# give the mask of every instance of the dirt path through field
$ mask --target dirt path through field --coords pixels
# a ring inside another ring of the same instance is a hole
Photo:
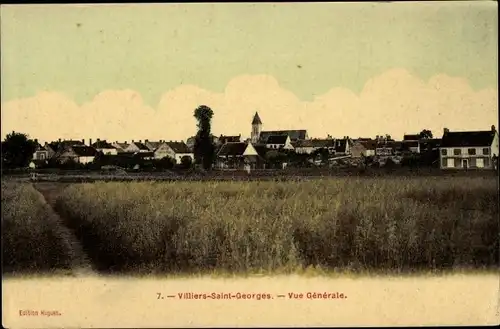
[[[87,276],[96,274],[91,262],[90,262],[89,258],[85,252],[81,243],[77,238],[73,231],[67,226],[67,222],[55,210],[55,204],[58,197],[69,184],[55,183],[36,183],[34,184],[35,189],[39,192],[41,197],[48,205],[52,210],[54,216],[60,224],[59,227],[60,233],[70,245],[69,248],[71,250],[72,266],[72,271],[75,276]]]

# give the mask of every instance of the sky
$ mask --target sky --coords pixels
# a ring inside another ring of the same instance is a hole
[[[423,129],[430,129],[438,136],[445,126],[451,130],[486,130],[498,121],[498,31],[497,5],[494,1],[446,2],[422,3],[245,3],[90,5],[2,5],[1,10],[1,119],[2,137],[14,130],[45,141],[61,138],[98,138],[112,140],[151,139],[184,140],[197,132],[193,111],[199,105],[209,105],[214,111],[213,134],[250,136],[253,114],[258,111],[265,130],[290,129],[307,129],[310,137],[373,137],[378,134],[388,134],[400,139],[404,133],[417,133]]]

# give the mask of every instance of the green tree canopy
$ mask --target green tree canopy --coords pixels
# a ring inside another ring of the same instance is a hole
[[[9,168],[13,168],[26,167],[32,159],[33,154],[36,150],[37,146],[37,142],[28,138],[28,134],[13,132],[6,136],[5,140],[1,143],[2,165]]]

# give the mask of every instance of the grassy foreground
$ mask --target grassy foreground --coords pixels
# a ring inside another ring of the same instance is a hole
[[[69,272],[71,266],[70,247],[64,237],[60,232],[60,223],[54,218],[54,214],[39,193],[35,190],[31,184],[22,184],[2,181],[1,212],[2,244],[3,273],[7,274],[40,273],[64,273]]]
[[[148,182],[79,184],[68,187],[57,202],[56,209],[72,221],[94,261],[103,269],[149,273],[162,272],[175,273],[220,271],[233,273],[266,271],[295,272],[298,268],[317,267],[330,271],[390,271],[439,270],[473,268],[489,268],[498,266],[499,234],[497,181],[493,178],[400,178],[339,178],[308,182],[289,182],[157,183]]]

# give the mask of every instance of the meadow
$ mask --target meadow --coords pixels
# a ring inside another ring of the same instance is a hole
[[[72,226],[98,270],[125,273],[199,273],[217,271],[232,273],[274,272],[289,273],[311,268],[333,271],[413,272],[467,269],[498,268],[499,233],[498,214],[498,181],[491,177],[380,177],[374,178],[338,177],[311,181],[267,182],[103,182],[69,185],[56,201],[55,208]]]
[[[70,270],[71,264],[72,250],[59,222],[50,208],[46,203],[43,197],[31,184],[2,181],[1,212],[3,274],[57,273],[64,273]]]

